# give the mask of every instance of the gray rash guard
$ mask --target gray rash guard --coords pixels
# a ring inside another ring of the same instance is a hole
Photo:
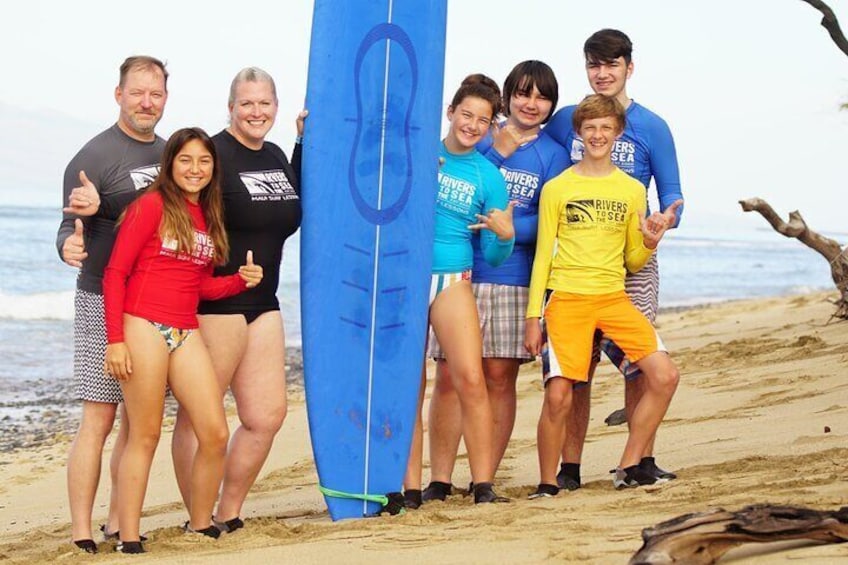
[[[79,174],[82,169],[101,195],[101,207],[94,216],[83,218],[85,248],[89,256],[84,260],[77,283],[79,289],[102,295],[103,271],[108,262],[116,236],[115,223],[123,208],[134,199],[138,191],[150,185],[158,175],[160,162],[165,144],[164,140],[157,136],[153,142],[142,142],[129,137],[115,124],[89,141],[70,162],[65,170],[63,186],[63,204],[67,203],[71,191],[80,185]],[[57,234],[56,247],[61,259],[63,242],[74,232],[74,221],[78,216],[65,213]]]

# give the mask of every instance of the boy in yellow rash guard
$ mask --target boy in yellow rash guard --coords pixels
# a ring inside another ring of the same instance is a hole
[[[582,176],[572,167],[545,184],[540,202],[537,244],[533,272],[549,273],[548,277],[534,277],[531,282],[529,312],[540,313],[545,289],[585,295],[597,295],[624,290],[625,265],[630,272],[638,272],[647,262],[655,251],[644,246],[639,220],[646,213],[646,190],[639,182],[616,167],[607,177],[592,177]]]
[[[573,126],[585,141],[584,159],[545,185],[540,199],[538,239],[530,286],[524,346],[536,356],[543,346],[539,317],[545,317],[551,362],[537,434],[541,481],[533,497],[557,495],[556,477],[565,424],[570,409],[573,381],[587,381],[594,333],[598,330],[611,337],[646,376],[646,392],[634,410],[627,442],[613,483],[618,489],[656,483],[656,477],[642,471],[638,466],[642,453],[661,422],[677,386],[679,374],[650,322],[633,306],[624,290],[625,269],[635,273],[648,262],[668,226],[666,216],[656,213],[645,219],[646,205],[645,187],[615,167],[609,159],[616,140],[624,130],[625,111],[616,99],[595,95],[587,97],[574,113]]]

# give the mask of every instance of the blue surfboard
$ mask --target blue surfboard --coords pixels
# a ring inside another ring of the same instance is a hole
[[[400,491],[411,444],[425,343],[442,104],[446,15],[446,0],[315,0],[306,105],[311,112],[306,122],[302,172],[301,303],[305,387],[310,434],[320,483],[332,520],[369,516],[381,510],[381,496]]]

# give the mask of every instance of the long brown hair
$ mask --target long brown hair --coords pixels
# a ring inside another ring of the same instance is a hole
[[[159,192],[163,201],[163,214],[159,229],[161,239],[175,239],[177,243],[177,252],[190,255],[195,248],[195,228],[188,210],[184,194],[174,180],[173,173],[174,161],[183,147],[192,140],[200,141],[213,158],[213,170],[210,182],[200,193],[198,202],[204,215],[207,232],[215,247],[213,265],[226,265],[229,252],[229,246],[223,220],[223,200],[220,185],[220,167],[215,147],[211,139],[202,128],[193,127],[180,129],[173,133],[167,142],[163,154],[160,173],[155,182],[149,187],[149,192]]]

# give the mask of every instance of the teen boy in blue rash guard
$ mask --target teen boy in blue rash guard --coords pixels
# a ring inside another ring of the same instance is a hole
[[[675,145],[665,120],[628,97],[626,84],[633,71],[632,44],[626,33],[612,29],[603,29],[590,36],[584,44],[587,77],[594,93],[617,99],[626,109],[626,128],[612,150],[611,158],[613,163],[648,188],[653,177],[661,210],[666,211],[671,204],[682,198]],[[575,390],[573,407],[568,423],[562,455],[563,464],[557,478],[560,488],[572,490],[580,487],[580,463],[589,418],[590,386],[580,386]],[[657,263],[655,256],[640,272],[626,276],[626,291],[634,305],[653,323],[657,313],[659,280]],[[633,410],[643,395],[643,385],[639,368],[628,361],[621,349],[608,339],[601,339],[600,347],[625,376],[625,408],[629,421]],[[568,151],[571,161],[577,162],[583,159],[583,141],[572,128],[572,116],[577,106],[570,106],[558,111],[543,132],[558,141]],[[660,481],[675,479],[676,475],[658,468],[653,457],[654,438],[649,444],[640,465]],[[681,205],[674,217],[667,218],[671,227],[677,227],[683,209]],[[593,353],[593,369],[600,357],[597,347]]]
[[[450,127],[439,156],[443,161],[438,177],[439,187],[436,205],[434,252],[430,298],[429,322],[445,347],[453,386],[458,390],[462,428],[469,454],[469,462],[474,482],[474,503],[506,502],[493,491],[494,469],[492,465],[492,413],[481,366],[482,348],[476,307],[470,283],[473,254],[471,242],[473,230],[480,231],[481,247],[486,260],[494,265],[502,263],[513,250],[512,205],[508,204],[505,183],[498,170],[476,150],[475,146],[487,132],[501,105],[500,91],[494,81],[482,75],[472,75],[464,81],[454,96],[447,113]],[[415,431],[404,485],[407,505],[414,508],[420,505],[423,434],[421,411],[426,374],[422,366],[422,383]]]
[[[494,432],[493,464],[496,471],[506,450],[514,425],[516,409],[516,380],[520,365],[533,359],[523,346],[524,319],[536,240],[539,197],[544,184],[564,170],[569,161],[565,149],[548,136],[538,136],[541,126],[552,117],[558,98],[558,84],[551,68],[541,61],[529,60],[516,65],[505,80],[503,91],[507,120],[494,135],[485,137],[477,146],[478,151],[498,167],[506,183],[510,201],[514,202],[515,246],[511,257],[495,268],[486,261],[477,240],[475,240],[472,288],[476,298],[483,342],[483,368],[495,423]],[[428,355],[437,359],[438,376],[430,403],[429,426],[431,481],[423,496],[423,500],[444,500],[452,491],[451,478],[462,431],[458,398],[449,378],[447,361],[435,337],[431,334]]]

